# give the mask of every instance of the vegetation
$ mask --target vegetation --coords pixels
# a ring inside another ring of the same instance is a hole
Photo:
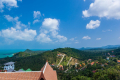
[[[22,57],[26,57],[35,55],[40,54],[46,51],[34,51],[27,49],[23,52],[19,52],[14,54],[14,57],[18,58]]]
[[[120,80],[120,64],[116,61],[120,59],[120,49],[116,49],[111,51],[99,52],[90,52],[82,51],[72,48],[59,48],[51,51],[47,51],[42,53],[34,54],[30,56],[23,56],[19,55],[22,53],[19,53],[10,58],[8,57],[0,60],[1,67],[2,69],[3,64],[10,61],[14,61],[15,63],[15,70],[18,70],[22,68],[26,70],[27,69],[29,68],[34,71],[38,71],[42,68],[46,61],[47,59],[49,63],[50,64],[54,64],[54,66],[51,66],[57,71],[58,79],[59,80]],[[57,65],[60,61],[62,57],[63,56],[57,56],[57,54],[65,54],[65,56],[63,60],[60,65],[63,65],[64,70],[60,69],[59,69],[56,67]],[[68,66],[67,65],[68,62],[71,57],[73,57],[73,58]],[[28,53],[24,52],[24,55],[28,55],[26,54],[33,52],[29,50],[29,52]],[[77,59],[78,63],[77,66],[75,66],[76,61]],[[115,57],[111,57],[109,56],[111,55],[115,55]],[[109,57],[109,60],[106,59],[106,57]],[[88,61],[88,59],[91,59],[91,61]],[[94,62],[94,63],[92,66],[91,63]],[[109,55],[108,53],[110,53],[111,54]]]

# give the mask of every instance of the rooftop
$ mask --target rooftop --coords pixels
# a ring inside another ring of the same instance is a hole
[[[11,65],[15,63],[16,62],[9,62],[7,63],[3,64],[5,65]]]
[[[0,72],[0,80],[40,80],[42,78],[45,80],[57,80],[57,76],[56,71],[54,71],[51,67],[47,61],[46,63],[41,70],[42,71],[37,71],[23,72]]]

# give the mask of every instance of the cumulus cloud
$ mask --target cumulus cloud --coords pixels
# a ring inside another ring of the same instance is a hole
[[[82,0],[85,2],[87,0]]]
[[[33,21],[33,24],[38,23],[40,21],[37,19]]]
[[[92,38],[88,36],[83,36],[85,37],[81,38],[87,40],[90,39]]]
[[[9,9],[9,10],[14,7],[18,7],[17,3],[17,0],[0,0],[0,11],[3,12],[3,8],[5,8],[5,7]],[[22,1],[23,0],[18,0],[18,1]]]
[[[22,23],[20,22],[22,21],[18,21],[19,17],[16,17],[14,18],[9,15],[4,15],[6,19],[10,22],[14,22],[15,24],[15,28],[17,29],[21,29],[21,27],[26,27],[28,26]]]
[[[59,21],[56,19],[47,18],[45,19],[44,20],[42,24],[42,28],[47,29],[47,30],[56,32],[59,28]]]
[[[56,35],[56,37],[60,43],[61,42],[67,41],[67,38],[63,36],[59,35]]]
[[[101,40],[101,38],[96,38],[96,40]]]
[[[38,42],[47,43],[52,41],[50,38],[50,37],[43,33],[42,33],[37,36],[37,40]]]
[[[28,30],[27,25],[23,24],[22,22],[18,20],[19,18],[20,17],[16,17],[14,18],[9,15],[4,15],[6,19],[10,22],[15,23],[15,26],[10,28],[1,30],[0,33],[1,31],[1,36],[5,38],[5,41],[8,41],[13,42],[14,40],[18,40],[31,41],[35,39],[33,38],[37,35],[36,30],[29,29]],[[28,22],[28,25],[30,25],[30,22]],[[25,29],[20,29],[23,28]]]
[[[112,18],[116,19],[120,19],[120,0],[94,0],[94,2],[90,4],[89,9],[88,10],[84,10],[83,13],[84,17],[96,16],[101,17],[106,17],[108,19]]]
[[[1,31],[1,36],[8,39],[19,40],[31,41],[35,39],[33,38],[37,35],[36,30],[31,30],[33,29],[27,30],[29,29],[24,29],[24,31],[15,29],[15,28],[12,27]]]
[[[41,16],[41,12],[39,11],[34,11],[33,17],[35,18],[33,19],[38,18]]]
[[[44,21],[42,23],[42,25],[40,29],[40,34],[44,34],[45,37],[42,37],[44,38],[47,37],[48,41],[52,41],[50,38],[51,37],[55,39],[57,39],[58,42],[63,42],[67,40],[68,39],[64,36],[58,34],[59,26],[59,20],[50,18],[48,18],[44,19]],[[37,42],[38,41],[41,41],[41,38],[37,38]],[[48,39],[48,33],[50,36]],[[47,36],[45,36],[45,35],[46,35]],[[39,36],[38,35],[38,37],[39,37]],[[43,40],[44,39],[42,39],[42,40]],[[40,40],[39,40],[39,39],[40,39]]]
[[[19,17],[16,17],[14,18],[9,15],[4,15],[5,17],[9,22],[14,21],[18,21]]]
[[[95,29],[99,27],[100,25],[100,21],[98,20],[94,21],[92,20],[86,25],[86,29]]]

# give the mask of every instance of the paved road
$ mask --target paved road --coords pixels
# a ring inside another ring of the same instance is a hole
[[[65,55],[66,54],[64,54],[59,63],[57,66],[58,67],[63,60]]]
[[[67,64],[67,66],[68,66],[72,58],[73,57],[71,57]]]

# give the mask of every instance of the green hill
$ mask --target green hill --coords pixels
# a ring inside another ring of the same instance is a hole
[[[22,57],[26,57],[35,55],[40,54],[46,51],[34,51],[27,49],[23,52],[21,52],[15,53],[13,57],[19,58]]]
[[[10,61],[14,61],[15,63],[15,70],[18,70],[22,68],[26,70],[28,68],[32,69],[33,71],[36,70],[34,71],[38,70],[37,71],[41,69],[41,66],[42,68],[45,63],[47,59],[48,60],[50,64],[55,64],[56,66],[59,62],[61,58],[61,57],[58,58],[57,56],[58,52],[61,53],[66,54],[66,57],[64,61],[64,58],[62,64],[61,62],[62,66],[64,64],[66,65],[70,58],[71,57],[72,57],[78,60],[79,61],[86,60],[90,58],[94,58],[100,56],[98,55],[102,55],[100,54],[90,53],[82,51],[72,48],[57,48],[59,49],[55,49],[51,51],[47,51],[40,54],[38,54],[31,56],[27,55],[26,50],[25,52],[21,52],[17,54],[10,58],[5,58],[1,60],[0,59],[0,64],[3,64]],[[28,53],[29,55],[29,51],[31,52],[33,52],[29,50]],[[22,56],[24,55],[28,57],[26,57]]]

